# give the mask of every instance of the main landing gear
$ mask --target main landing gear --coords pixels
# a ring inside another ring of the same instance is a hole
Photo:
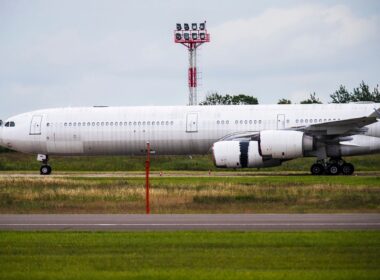
[[[332,158],[328,161],[322,160],[318,160],[317,162],[312,165],[310,170],[313,175],[324,175],[322,174],[331,175],[340,175],[338,174],[347,175],[352,175],[354,172],[354,166],[350,163],[345,162],[342,158]]]
[[[42,164],[40,168],[40,174],[43,175],[50,175],[52,171],[52,169],[50,165],[48,165],[48,155],[44,155],[40,154],[37,156],[37,160],[41,162]]]

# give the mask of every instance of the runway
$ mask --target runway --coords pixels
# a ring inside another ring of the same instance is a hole
[[[20,230],[24,231],[43,230],[47,230],[78,231],[82,230],[89,231],[133,231],[138,230],[143,231],[166,230],[237,230],[241,231],[256,230],[276,231],[299,230],[380,230],[380,214],[184,214],[164,215],[156,214],[152,215],[134,214],[130,215],[118,214],[104,214],[100,215],[94,214],[59,214],[55,215],[45,214],[31,214],[26,215],[14,214],[4,214],[0,216],[0,230]]]

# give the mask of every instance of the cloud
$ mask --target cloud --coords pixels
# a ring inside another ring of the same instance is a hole
[[[249,18],[232,20],[210,29],[212,33],[212,42],[208,62],[214,67],[233,67],[237,65],[244,71],[251,68],[257,68],[261,73],[291,67],[297,68],[299,65],[312,64],[316,66],[325,65],[346,60],[345,53],[354,51],[371,43],[378,42],[380,37],[378,17],[360,17],[354,14],[348,7],[341,5],[332,6],[316,5],[305,5],[287,8],[270,8],[257,16]]]

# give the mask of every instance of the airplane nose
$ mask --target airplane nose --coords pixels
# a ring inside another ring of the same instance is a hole
[[[3,137],[2,139],[3,135],[3,127],[0,126],[0,146],[3,146]]]

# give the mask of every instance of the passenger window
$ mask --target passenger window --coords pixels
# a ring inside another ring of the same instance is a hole
[[[238,124],[238,120],[235,120],[235,124]]]
[[[9,122],[6,122],[5,127],[9,127]]]
[[[246,120],[243,122],[246,124],[249,122]]]
[[[226,124],[229,124],[229,120],[228,121],[227,119]]]
[[[171,125],[175,124],[174,123],[174,121],[171,121]]]
[[[155,125],[155,121],[152,121],[152,125]]]
[[[113,122],[110,122],[110,126],[113,126]]]
[[[221,124],[224,124],[224,120],[223,121],[222,119]]]
[[[221,121],[217,120],[217,124],[220,124],[220,122]]]
[[[69,126],[72,126],[72,123],[70,121]]]
[[[169,125],[169,121],[166,121],[166,125]]]
[[[92,122],[92,126],[95,126],[95,122]]]
[[[257,124],[257,120],[254,120],[254,124]]]
[[[97,126],[100,126],[100,122],[97,122]]]
[[[91,126],[91,123],[89,122],[87,122],[87,126]]]
[[[75,123],[74,121],[73,126],[76,126],[76,122]]]
[[[104,126],[104,122],[101,122],[101,126]]]
[[[127,126],[129,124],[126,122],[124,122],[124,126]]]
[[[305,123],[308,123],[308,119],[305,119]]]
[[[82,126],[86,126],[86,123],[84,122],[83,121]]]
[[[123,122],[119,122],[119,126],[122,126],[123,124]]]
[[[118,122],[115,122],[115,126],[118,126]]]
[[[81,124],[82,123],[78,122],[78,126],[81,126]]]
[[[132,124],[135,126],[138,124],[135,122]]]
[[[263,121],[259,120],[259,124],[263,123],[261,122]]]
[[[252,124],[252,120],[249,120],[249,124]]]
[[[161,121],[161,125],[164,125],[164,121]]]
[[[47,123],[46,126],[49,127],[50,125],[50,123]]]
[[[64,124],[65,128],[67,125],[66,121]]]
[[[144,127],[146,124],[145,120],[142,124],[143,124]]]
[[[302,120],[301,118],[300,123],[303,123],[303,119]]]
[[[298,121],[300,120],[296,119],[296,123],[300,122]]]

